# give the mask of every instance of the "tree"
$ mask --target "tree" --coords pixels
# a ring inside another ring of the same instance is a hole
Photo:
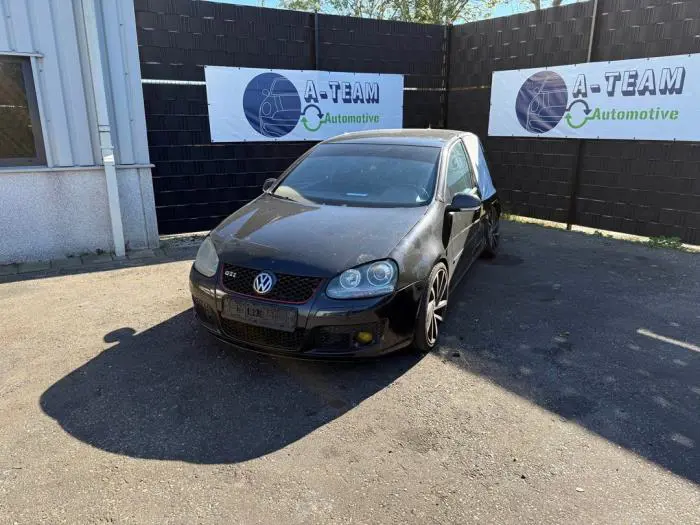
[[[306,11],[316,11],[326,13],[350,16],[415,22],[435,24],[448,24],[476,19],[490,12],[495,5],[504,0],[281,0],[281,6],[290,9]]]

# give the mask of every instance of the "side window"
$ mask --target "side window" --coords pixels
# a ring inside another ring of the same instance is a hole
[[[467,154],[467,169],[468,173],[469,189],[476,188],[478,187],[478,182],[476,178],[476,174],[474,170],[474,166],[472,163],[468,153]]]
[[[455,194],[465,192],[473,187],[472,182],[473,176],[465,148],[460,140],[452,149],[449,156],[446,175],[447,198],[450,201]]]
[[[46,163],[39,114],[34,87],[30,59],[26,57],[0,55],[0,166],[42,165]]]

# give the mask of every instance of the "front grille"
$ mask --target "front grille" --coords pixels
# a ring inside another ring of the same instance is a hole
[[[226,335],[233,339],[255,345],[259,345],[278,348],[288,350],[297,350],[301,347],[304,337],[304,329],[298,329],[293,332],[288,332],[251,325],[224,318],[221,318],[221,322],[222,328]]]
[[[253,288],[253,282],[260,270],[225,264],[222,278],[224,287],[233,292],[244,295],[255,297],[259,299],[293,303],[303,303],[310,300],[322,282],[321,278],[299,276],[275,273],[277,281],[270,292],[264,295],[257,294]]]

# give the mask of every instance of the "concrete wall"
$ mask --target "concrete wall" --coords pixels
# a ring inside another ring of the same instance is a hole
[[[92,79],[86,41],[87,35],[83,19],[84,2],[95,2],[103,68],[104,87],[106,92],[115,154],[122,224],[127,248],[134,249],[157,246],[158,240],[146,131],[133,4],[122,0],[2,0],[0,4],[0,53],[22,54],[31,57],[46,150],[47,166],[39,168],[0,168],[0,264],[52,258],[98,250],[114,251],[114,243],[110,219],[107,188],[99,140]]]
[[[76,255],[101,249],[111,252],[112,246],[105,244],[105,239],[111,239],[111,231],[109,213],[105,203],[106,184],[103,173],[99,170],[83,170],[79,171],[60,171],[2,173],[0,177],[0,208],[3,219],[0,223],[0,237],[4,240],[0,249],[1,258],[8,262],[32,259],[48,259],[63,255]]]

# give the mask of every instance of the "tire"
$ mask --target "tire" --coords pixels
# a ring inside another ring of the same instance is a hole
[[[439,338],[439,329],[446,312],[449,290],[449,284],[447,267],[441,262],[434,266],[427,281],[427,285],[421,299],[420,308],[414,332],[414,339],[413,348],[420,353],[430,352],[436,345]]]
[[[500,245],[500,215],[496,208],[491,207],[487,213],[484,233],[485,237],[485,242],[482,256],[486,258],[493,258],[497,255]]]

